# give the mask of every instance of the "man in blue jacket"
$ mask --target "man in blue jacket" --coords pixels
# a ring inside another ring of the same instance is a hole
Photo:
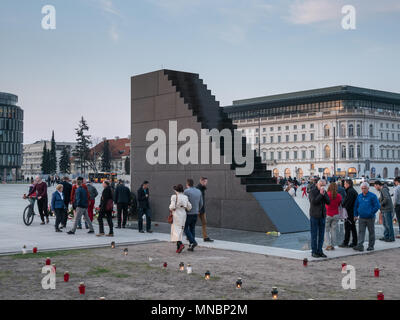
[[[358,195],[354,207],[354,216],[355,222],[358,218],[359,222],[359,226],[358,245],[352,249],[359,251],[364,251],[364,244],[366,228],[368,228],[369,236],[369,242],[368,246],[367,251],[371,251],[374,250],[375,238],[375,217],[376,213],[380,208],[380,204],[377,196],[369,191],[369,184],[365,182],[361,184],[362,193]]]
[[[65,205],[63,191],[63,185],[60,184],[56,186],[56,191],[53,193],[51,203],[51,209],[53,213],[54,213],[56,217],[55,226],[55,231],[58,232],[62,232],[59,227],[62,220],[64,216],[65,209]]]
[[[78,177],[77,182],[78,187],[75,194],[75,199],[76,215],[74,225],[72,229],[67,233],[71,235],[75,234],[75,232],[77,228],[78,222],[81,221],[82,216],[84,216],[85,222],[88,224],[89,228],[89,232],[87,233],[94,233],[93,225],[92,224],[90,219],[88,215],[88,195],[86,189],[82,187],[83,182],[83,178],[79,178]]]

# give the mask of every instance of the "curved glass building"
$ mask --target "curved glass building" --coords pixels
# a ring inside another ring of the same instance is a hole
[[[22,155],[23,149],[22,145],[23,139],[23,110],[17,105],[18,101],[18,97],[12,94],[0,92],[0,181],[15,180],[20,178],[20,170],[22,163]]]

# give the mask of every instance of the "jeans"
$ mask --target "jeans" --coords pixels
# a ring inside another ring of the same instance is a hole
[[[117,215],[118,227],[121,227],[121,220],[122,220],[122,226],[125,227],[127,222],[128,214],[128,204],[126,203],[118,203],[117,206]],[[146,222],[147,220],[147,215],[146,217]],[[121,215],[122,215],[122,219],[121,219]]]
[[[395,211],[398,225],[399,225],[399,234],[400,232],[400,205],[396,205],[395,207]]]
[[[73,228],[70,230],[73,232],[75,232],[77,228],[77,226],[82,217],[83,216],[85,220],[85,223],[87,223],[89,227],[90,231],[94,231],[93,226],[89,218],[87,208],[76,207],[76,216]]]
[[[62,222],[64,218],[65,209],[61,208],[56,208],[58,209],[55,209],[56,220],[55,221],[55,229],[58,230],[59,228],[59,226]]]
[[[200,213],[199,216],[200,219],[202,224],[202,231],[203,239],[209,238],[208,237],[206,229],[207,224],[206,213],[204,212],[205,213]]]
[[[358,239],[357,234],[356,224],[353,216],[349,216],[348,219],[345,220],[345,234],[343,244],[348,245],[350,241],[350,233],[352,237],[352,243],[355,247],[358,243]]]
[[[113,234],[113,226],[112,215],[112,211],[105,211],[101,210],[98,217],[99,229],[99,233],[104,233],[104,225],[103,221],[104,217],[106,217],[109,227],[109,234]]]
[[[394,234],[393,223],[393,218],[391,210],[386,212],[382,212],[383,221],[384,231],[384,238],[388,240],[393,241],[395,240]]]
[[[149,231],[151,230],[151,209],[149,208],[139,208],[138,219],[138,227],[139,231],[143,230],[143,215],[147,216],[146,217],[146,230]]]
[[[64,209],[63,217],[61,223],[62,227],[64,227],[65,228],[67,224],[68,218],[68,207],[69,203],[67,203],[69,202],[65,203],[65,208],[67,209]]]
[[[191,244],[196,243],[195,236],[195,228],[197,220],[197,214],[189,214],[191,215],[187,215],[186,224],[185,222],[185,227],[184,231],[190,243]]]
[[[47,207],[48,203],[48,199],[46,198],[42,198],[37,200],[38,209],[42,222],[44,222],[44,218],[45,216],[48,220],[48,209]]]
[[[373,248],[375,243],[375,218],[363,219],[365,218],[360,218],[359,221],[359,227],[358,246],[363,248],[363,244],[365,239],[366,228],[368,228],[369,236],[369,242],[368,246],[369,248]]]
[[[337,218],[329,216],[327,216],[326,219],[325,238],[325,239],[327,246],[335,246],[336,242],[336,237],[338,220]]]
[[[312,253],[315,254],[320,254],[323,252],[322,249],[324,240],[325,226],[325,217],[321,218],[318,218],[310,217],[311,233],[311,243]]]

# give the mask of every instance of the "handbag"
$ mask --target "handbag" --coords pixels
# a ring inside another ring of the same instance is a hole
[[[341,205],[340,204],[339,209],[338,219],[342,220],[346,220],[348,218],[348,214],[346,209]]]
[[[173,210],[171,210],[170,209],[168,218],[167,220],[169,224],[172,224],[173,222]],[[175,209],[177,205],[178,195],[176,195],[175,207]]]

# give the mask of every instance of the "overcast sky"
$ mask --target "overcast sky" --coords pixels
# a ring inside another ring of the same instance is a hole
[[[328,86],[346,84],[390,91],[400,92],[400,0],[278,0],[134,0],[0,0],[0,92],[10,92],[19,95],[20,106],[25,110],[24,144],[45,138],[49,139],[54,128],[57,141],[71,141],[75,139],[74,129],[82,115],[87,119],[91,134],[96,137],[127,137],[130,133],[130,76],[165,68],[199,73],[223,106],[231,104],[232,100]],[[56,9],[56,30],[45,31],[41,27],[42,5],[53,4]],[[346,3],[356,7],[356,30],[344,30],[341,26],[342,16],[341,9]]]

